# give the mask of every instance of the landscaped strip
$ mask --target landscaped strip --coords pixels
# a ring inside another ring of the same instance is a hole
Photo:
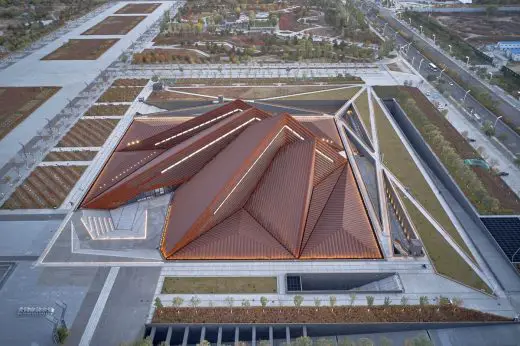
[[[142,90],[142,88],[136,87],[111,87],[105,91],[96,102],[133,102],[136,97],[137,97]]]
[[[404,203],[406,209],[411,218],[416,230],[418,231],[422,241],[435,268],[438,273],[453,279],[474,288],[490,293],[492,292],[486,284],[460,256],[444,238],[408,198],[397,189],[396,190],[399,194],[401,199]]]
[[[366,90],[358,96],[355,100],[354,103],[359,113],[358,116],[361,120],[366,128],[368,137],[372,140],[372,128],[370,118],[370,116],[368,98],[368,94]]]
[[[377,87],[378,96],[395,98],[408,117],[443,164],[466,196],[480,214],[520,214],[520,200],[512,190],[491,170],[480,167],[471,167],[464,164],[464,159],[482,159],[480,155],[466,140],[424,96],[418,89],[406,87]]]
[[[83,115],[86,116],[121,116],[125,114],[129,107],[129,105],[94,105]]]
[[[82,118],[72,128],[60,141],[56,146],[59,147],[99,147],[103,145],[119,121],[118,119],[94,119]]]
[[[280,98],[280,100],[344,100],[346,101],[350,99],[359,91],[361,87],[351,87],[349,88],[345,88],[329,90],[325,90],[317,91],[300,95],[290,95],[286,97]]]
[[[471,253],[433,191],[416,165],[406,148],[388,120],[377,102],[373,103],[377,132],[384,163],[388,168],[406,187],[410,189],[410,192],[444,229],[466,254],[472,258]]]
[[[70,39],[63,45],[41,59],[42,60],[96,60],[115,44],[120,39]]]
[[[449,305],[445,306],[401,306],[392,305],[388,306],[368,306],[310,307],[238,307],[226,308],[222,307],[204,308],[186,308],[164,307],[156,309],[152,322],[157,323],[266,323],[272,324],[279,323],[357,323],[424,322],[469,322],[512,321],[507,318],[474,310]]]
[[[57,161],[89,161],[93,160],[96,155],[97,155],[98,151],[54,151],[56,152],[51,152],[47,154],[43,161],[49,162],[50,161],[54,162]]]
[[[0,87],[0,140],[4,137],[13,129],[56,93],[60,90],[60,87]]]
[[[83,173],[87,166],[50,166],[46,167],[37,167],[30,175],[14,192],[6,202],[2,205],[1,209],[31,209],[58,208],[63,202]]]
[[[249,293],[277,293],[277,277],[166,277],[161,292],[163,294],[209,294],[240,293],[244,294]]]

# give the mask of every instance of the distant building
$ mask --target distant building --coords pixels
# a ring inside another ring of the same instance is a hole
[[[472,4],[472,0],[459,0],[460,3],[465,4]]]
[[[501,41],[497,42],[497,48],[502,50],[511,49],[515,49],[520,48],[520,41]]]
[[[516,62],[520,61],[520,48],[515,48],[511,49],[507,49],[506,52],[506,56],[511,60]]]
[[[269,18],[269,13],[267,12],[258,12],[257,14],[256,12],[255,19],[258,20],[268,20]]]

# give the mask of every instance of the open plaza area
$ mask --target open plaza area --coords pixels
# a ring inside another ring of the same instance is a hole
[[[514,345],[520,334],[520,212],[520,170],[495,139],[487,136],[453,99],[435,91],[434,84],[398,47],[390,47],[382,31],[367,27],[363,12],[353,3],[284,1],[261,1],[254,4],[224,1],[219,5],[196,0],[150,1],[109,1],[91,13],[67,23],[61,36],[50,36],[0,62],[0,107],[5,104],[0,148],[0,345],[302,345]],[[335,5],[352,14],[356,21],[348,24],[342,11],[331,13]],[[268,49],[258,39],[269,39]],[[335,27],[335,18],[346,27]]]

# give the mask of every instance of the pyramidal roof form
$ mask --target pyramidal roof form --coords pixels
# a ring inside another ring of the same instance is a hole
[[[88,208],[111,209],[134,200],[144,193],[158,188],[171,187],[177,188],[169,206],[160,247],[165,259],[304,259],[327,258],[382,258],[381,252],[348,160],[341,155],[329,139],[315,133],[288,114],[273,116],[238,100],[168,129],[163,120],[160,130],[148,130],[138,139],[140,133],[131,127],[132,142],[124,137],[85,197],[81,207]]]

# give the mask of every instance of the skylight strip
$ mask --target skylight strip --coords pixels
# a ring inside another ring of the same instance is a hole
[[[326,155],[324,153],[317,149],[315,149],[318,154],[319,154],[326,159],[332,163],[334,162],[334,160]]]
[[[274,138],[272,139],[268,145],[254,162],[245,173],[239,181],[233,188],[230,192],[217,208],[214,212],[214,216],[222,206],[236,189],[238,187],[255,165],[265,153],[280,134],[284,129],[287,126],[283,126],[285,127],[281,128]]]
[[[230,135],[251,122],[256,120],[260,122],[260,119],[255,117],[251,119],[237,127],[225,134],[204,146],[191,154],[178,161],[172,165],[161,171],[161,175],[162,174],[171,169],[190,158],[209,147],[214,144]]]
[[[211,123],[220,119],[227,116],[237,112],[242,112],[243,110],[239,108],[238,108],[231,111],[217,117],[209,120],[203,123],[184,131],[173,136],[167,138],[156,143],[155,142],[155,146],[156,146],[169,141],[175,138],[190,132],[196,129]]]

